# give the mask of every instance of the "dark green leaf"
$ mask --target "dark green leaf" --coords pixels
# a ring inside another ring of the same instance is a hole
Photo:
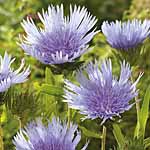
[[[54,84],[54,76],[50,69],[47,67],[46,66],[45,75],[45,83],[50,84]]]
[[[145,130],[148,117],[149,110],[150,96],[150,86],[149,86],[146,91],[144,98],[144,99],[140,113],[140,127],[144,138],[145,132]]]
[[[102,135],[100,133],[96,133],[85,128],[86,127],[80,126],[79,127],[82,131],[85,136],[93,138],[100,138],[98,139],[102,138]]]
[[[63,94],[63,89],[61,87],[57,87],[52,85],[46,84],[42,84],[42,86],[40,88],[40,92],[50,95],[57,96],[62,96]]]
[[[146,91],[143,102],[139,115],[139,121],[138,119],[137,124],[135,132],[135,136],[138,137],[142,136],[144,140],[144,138],[146,125],[148,118],[149,109],[150,97],[150,86],[149,86]]]
[[[145,149],[149,147],[150,147],[150,137],[145,139],[144,140]]]
[[[113,124],[113,133],[117,142],[119,146],[120,147],[124,147],[125,143],[125,139],[122,133],[120,128],[117,124]]]

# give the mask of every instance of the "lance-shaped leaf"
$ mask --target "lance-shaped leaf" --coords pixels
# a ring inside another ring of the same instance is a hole
[[[148,118],[149,109],[150,99],[150,86],[149,86],[146,91],[143,102],[139,115],[139,120],[137,121],[137,125],[135,130],[135,134],[134,136],[139,138],[140,137],[142,136],[144,140],[144,138],[146,125]]]
[[[144,99],[140,113],[140,125],[143,136],[144,138],[146,125],[148,118],[149,109],[150,97],[150,86],[149,86],[146,91],[144,98]]]
[[[102,137],[101,133],[96,133],[93,131],[91,131],[82,126],[79,126],[79,127],[82,131],[85,136],[93,138],[100,138],[98,139],[102,138]]]
[[[39,91],[46,94],[55,96],[59,96],[63,95],[63,89],[60,87],[55,86],[47,84],[43,84],[39,87]]]
[[[149,137],[145,139],[144,138],[144,143],[145,149],[149,147],[150,147],[150,137]]]
[[[119,146],[120,147],[124,147],[125,143],[125,139],[122,133],[120,128],[117,124],[113,124],[113,133],[117,142]]]

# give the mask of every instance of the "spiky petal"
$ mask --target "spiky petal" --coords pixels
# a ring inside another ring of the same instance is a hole
[[[81,55],[87,50],[87,44],[93,37],[97,32],[96,33],[94,28],[94,30],[92,30],[97,21],[87,10],[85,7],[75,6],[74,7],[70,6],[70,15],[68,16],[64,16],[64,14],[63,5],[54,7],[52,5],[48,7],[48,11],[44,12],[43,10],[42,16],[39,12],[38,15],[44,27],[39,29],[31,18],[26,20],[23,20],[22,25],[27,35],[22,39],[21,40],[20,46],[23,48],[26,53],[34,57],[40,61],[45,64],[59,64],[67,62],[71,62],[73,61]]]
[[[110,119],[114,116],[117,116],[125,111],[130,109],[131,108],[133,104],[129,104],[129,101],[135,97],[138,93],[136,89],[136,85],[139,80],[141,76],[141,74],[135,83],[132,83],[130,80],[131,74],[131,70],[129,64],[125,62],[121,63],[121,71],[119,79],[116,78],[112,73],[112,64],[110,59],[102,62],[101,67],[100,69],[97,62],[95,64],[91,63],[84,69],[77,72],[77,80],[80,84],[80,86],[77,85],[67,80],[65,82],[65,97],[64,95],[65,100],[63,101],[67,102],[70,108],[76,109],[80,111],[80,113],[86,115],[85,119],[88,118],[93,119],[98,118],[102,118],[103,122],[108,119]],[[87,73],[85,76],[85,72]]]
[[[46,126],[42,123],[41,119],[39,119],[35,122],[30,122],[32,123],[28,124],[26,128],[21,130],[17,134],[14,138],[13,142],[16,148],[16,150],[75,150],[75,149],[81,138],[80,132],[77,129],[77,125],[73,125],[72,122],[69,128],[68,128],[66,123],[64,121],[63,123],[57,118],[58,119],[54,118],[51,120],[53,121],[48,123],[48,126]],[[87,146],[87,143],[83,148],[82,150],[85,150]],[[75,134],[76,132],[76,136]]]
[[[112,22],[108,23],[108,21],[104,21],[102,25],[102,31],[104,35],[105,35],[108,42],[112,47],[118,49],[122,50],[126,50],[134,48],[143,42],[150,34],[150,21],[148,20],[144,20],[143,22],[140,20],[135,19],[133,20],[129,20],[125,22],[122,22],[117,20],[114,22]]]
[[[11,56],[6,53],[8,52],[5,52],[4,57],[3,59],[1,55],[0,56],[0,92],[4,92],[5,91],[13,85],[16,84],[25,82],[30,73],[30,71],[29,67],[25,68],[23,68],[24,66],[24,60],[22,60],[21,66],[16,70],[15,71],[11,68],[11,64],[13,63],[15,59],[11,59]]]

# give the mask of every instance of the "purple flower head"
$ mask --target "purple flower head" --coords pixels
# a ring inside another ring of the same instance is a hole
[[[76,58],[77,58],[84,53],[87,49],[87,44],[93,37],[97,32],[96,33],[94,28],[94,30],[92,30],[97,21],[87,10],[85,7],[80,7],[74,6],[73,9],[70,5],[70,15],[68,16],[64,16],[63,6],[62,4],[59,8],[59,6],[53,7],[55,6],[50,6],[48,7],[48,11],[44,12],[43,10],[42,16],[39,12],[38,15],[43,25],[43,28],[37,28],[34,23],[33,20],[28,18],[26,22],[25,19],[22,23],[22,25],[27,35],[22,39],[20,44],[26,53],[34,57],[40,61],[45,64],[61,64],[67,62],[71,62]]]
[[[22,128],[17,134],[14,138],[13,142],[16,148],[16,150],[75,150],[75,149],[81,138],[80,132],[77,129],[77,125],[75,125],[71,124],[69,128],[68,128],[66,123],[65,122],[62,124],[59,119],[53,118],[51,124],[49,121],[48,126],[44,126],[41,120],[39,118],[36,122],[32,122],[23,130]],[[88,143],[81,149],[84,150],[85,150],[88,144]]]
[[[121,70],[119,79],[116,78],[112,73],[112,64],[110,59],[108,60],[103,61],[100,69],[97,62],[94,64],[90,63],[83,71],[79,70],[77,73],[77,79],[80,84],[80,86],[74,84],[67,80],[65,82],[66,89],[65,90],[65,99],[64,101],[68,103],[69,107],[75,109],[80,110],[80,113],[86,115],[85,119],[88,118],[93,119],[98,118],[102,118],[103,122],[108,119],[112,119],[113,116],[117,116],[125,111],[130,109],[131,108],[133,104],[129,104],[130,100],[137,96],[138,92],[136,89],[136,85],[139,80],[141,76],[142,75],[139,76],[137,80],[133,83],[129,80],[131,76],[131,72],[129,64],[124,61],[121,65]]]
[[[21,65],[17,70],[13,70],[11,67],[12,62],[13,63],[15,59],[11,59],[11,56],[8,55],[6,51],[3,59],[1,55],[0,56],[0,92],[4,92],[5,91],[9,88],[12,86],[10,85],[12,85],[25,82],[30,73],[30,71],[29,67],[23,69],[24,65],[24,61],[23,59]]]
[[[108,23],[108,21],[103,22],[102,27],[102,31],[103,33],[106,37],[108,42],[112,47],[117,49],[126,50],[134,48],[144,41],[149,35],[150,33],[150,21],[146,20],[143,21],[135,19],[131,21],[129,20],[126,22],[121,23],[123,22],[117,20],[114,22]]]

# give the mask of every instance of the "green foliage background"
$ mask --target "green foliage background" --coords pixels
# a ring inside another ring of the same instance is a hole
[[[54,72],[55,68],[51,68],[42,64],[29,56],[24,55],[23,51],[17,44],[19,34],[23,34],[23,30],[21,27],[20,22],[28,16],[32,17],[36,21],[38,22],[37,12],[41,12],[42,8],[47,9],[48,5],[54,4],[55,5],[63,3],[67,14],[70,3],[87,7],[89,11],[99,19],[97,26],[100,30],[100,26],[103,20],[124,20],[131,19],[136,17],[141,19],[150,18],[150,7],[146,0],[106,0],[105,1],[101,0],[0,0],[0,54],[4,55],[5,49],[13,56],[17,58],[14,68],[19,66],[21,58],[25,57],[26,63],[31,65],[31,75],[29,81],[24,84],[16,86],[10,89],[6,97],[6,103],[3,107],[2,117],[1,119],[3,131],[4,144],[5,150],[12,150],[12,139],[20,127],[24,127],[28,121],[32,120],[40,116],[51,119],[53,115],[61,117],[61,119],[66,119],[67,109],[67,105],[62,102],[63,84],[63,75]],[[71,118],[75,122],[79,124],[79,127],[82,131],[82,141],[79,146],[78,149],[82,147],[86,140],[86,139],[90,139],[89,150],[93,149],[97,150],[100,149],[100,135],[102,128],[100,125],[100,120],[91,121],[90,119],[83,122],[80,121],[81,116],[77,112],[72,110]],[[101,34],[96,35],[90,45],[93,50],[79,59],[87,62],[96,58],[99,59],[103,59],[109,57],[113,59],[114,63],[114,72],[117,72],[119,69],[116,58],[108,45],[103,35]],[[137,59],[138,67],[135,72],[134,76],[136,77],[142,69],[146,73],[138,86],[141,90],[140,95],[144,95],[147,85],[150,84],[150,52],[147,51],[150,47],[150,42],[148,39],[146,47],[146,51],[141,58]],[[134,106],[132,110],[122,115],[122,119],[119,120],[121,129],[125,136],[132,138],[134,134],[133,132],[136,124],[136,110]],[[117,143],[113,135],[111,121],[107,121],[105,125],[107,126],[107,150],[116,147]],[[147,126],[146,131],[146,137],[150,136],[149,131],[150,131],[150,127]],[[74,73],[69,75],[70,79],[74,80]],[[130,145],[134,144],[137,146],[135,143],[129,142]],[[47,91],[44,89],[50,89]]]

